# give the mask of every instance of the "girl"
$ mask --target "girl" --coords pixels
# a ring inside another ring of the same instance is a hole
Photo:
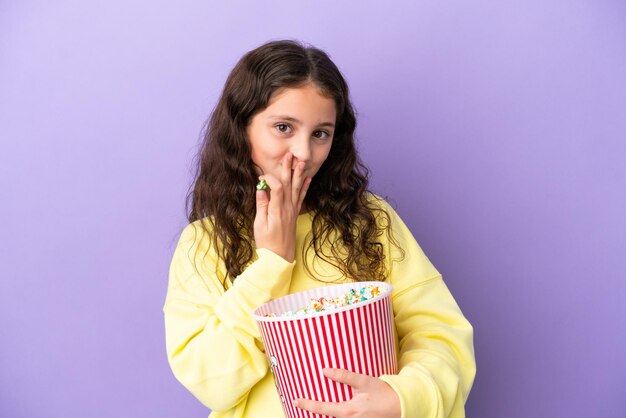
[[[294,400],[298,407],[316,413],[339,417],[413,418],[418,417],[464,417],[464,406],[475,375],[472,327],[464,317],[434,266],[430,263],[401,219],[385,201],[368,191],[367,171],[357,156],[354,140],[356,122],[346,83],[337,67],[323,51],[291,41],[276,41],[261,46],[245,54],[228,77],[222,96],[212,114],[198,160],[198,173],[187,201],[189,225],[183,230],[171,263],[168,290],[164,307],[168,361],[177,379],[212,411],[210,418],[277,417],[284,415],[258,329],[250,314],[256,307],[271,299],[312,288],[350,281],[388,280],[393,286],[392,302],[398,345],[398,374],[375,378],[342,370],[325,370],[326,377],[353,386],[355,396],[348,402],[334,403],[305,399]],[[255,190],[258,180],[265,180],[270,190]]]

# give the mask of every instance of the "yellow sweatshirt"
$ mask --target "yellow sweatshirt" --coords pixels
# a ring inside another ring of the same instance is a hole
[[[341,275],[335,268],[311,257],[308,261],[310,269],[316,273],[317,281],[307,274],[302,258],[302,249],[307,234],[311,229],[312,215],[303,213],[297,220],[296,260],[290,263],[267,249],[257,249],[253,261],[225,292],[222,286],[226,270],[200,228],[200,220],[188,225],[182,233],[171,262],[168,289],[164,307],[167,357],[176,378],[196,397],[211,410],[210,418],[280,417],[284,414],[267,358],[264,353],[259,330],[250,313],[262,303],[284,295],[338,282]],[[393,235],[405,252],[404,260],[392,262],[389,280],[393,287],[392,301],[398,346],[398,374],[379,376],[398,393],[401,401],[402,418],[464,418],[464,405],[474,380],[475,368],[472,327],[463,315],[439,274],[423,252],[404,223],[389,205],[380,200],[380,205],[390,214]],[[399,252],[382,236],[387,261],[399,258]]]

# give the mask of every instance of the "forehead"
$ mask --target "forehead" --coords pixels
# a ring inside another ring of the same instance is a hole
[[[307,84],[300,87],[279,88],[273,93],[267,106],[262,113],[266,116],[281,114],[292,116],[298,118],[321,119],[328,121],[334,122],[336,115],[336,104],[333,98],[323,93],[319,87],[311,84]]]

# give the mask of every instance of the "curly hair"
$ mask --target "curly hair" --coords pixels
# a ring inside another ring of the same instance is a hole
[[[202,219],[202,228],[209,234],[219,259],[224,262],[226,275],[222,284],[226,290],[226,278],[234,282],[254,256],[253,221],[256,213],[255,186],[257,179],[246,129],[253,116],[267,107],[274,92],[283,88],[296,88],[312,82],[323,94],[334,100],[337,109],[336,126],[330,153],[313,179],[304,201],[304,207],[313,213],[312,227],[307,246],[303,248],[304,261],[308,251],[314,251],[317,258],[335,266],[346,276],[356,281],[385,280],[387,275],[385,264],[385,252],[379,238],[385,233],[395,245],[390,229],[389,213],[374,203],[375,196],[368,191],[368,170],[358,157],[354,137],[356,118],[349,96],[348,86],[339,70],[324,51],[290,40],[269,42],[245,54],[238,62],[228,77],[222,94],[203,133],[204,138],[197,156],[195,179],[185,200],[189,223]],[[309,264],[305,264],[306,269],[312,276]],[[203,223],[208,220],[210,229]]]

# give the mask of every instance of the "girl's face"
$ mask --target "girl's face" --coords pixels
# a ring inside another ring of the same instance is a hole
[[[262,111],[254,115],[246,129],[251,148],[251,157],[257,167],[257,174],[271,174],[279,179],[284,155],[290,151],[293,155],[291,170],[293,170],[298,162],[305,162],[303,177],[313,177],[326,159],[331,148],[336,120],[336,106],[334,100],[321,95],[317,87],[307,83],[304,87],[279,89],[273,94],[267,107]]]

